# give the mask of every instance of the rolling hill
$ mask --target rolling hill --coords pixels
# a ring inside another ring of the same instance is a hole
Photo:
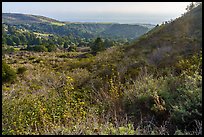
[[[42,16],[33,15],[27,14],[11,13],[2,13],[2,23],[6,23],[15,25],[20,24],[25,24],[40,23],[46,22],[47,23],[63,23],[56,20]]]
[[[94,38],[98,36],[111,38],[115,39],[116,38],[120,38],[133,39],[137,38],[150,30],[154,27],[154,25],[150,25],[146,26],[141,24],[141,25],[120,24],[110,23],[86,23],[66,22],[62,22],[49,18],[41,16],[24,14],[4,13],[2,13],[2,23],[7,24],[14,25],[17,27],[25,28],[32,31],[36,31],[42,33],[50,33],[62,36],[70,35],[70,34],[76,37],[81,37]]]

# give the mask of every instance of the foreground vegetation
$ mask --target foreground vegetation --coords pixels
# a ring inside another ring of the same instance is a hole
[[[187,59],[183,59],[176,63],[176,68],[154,69],[154,74],[147,66],[146,69],[131,70],[127,75],[120,72],[121,66],[116,66],[112,60],[119,59],[123,60],[120,51],[116,48],[112,48],[107,52],[101,53],[94,57],[82,58],[73,58],[78,53],[66,53],[62,52],[50,53],[35,53],[25,52],[22,57],[19,52],[5,58],[6,62],[18,71],[25,67],[24,71],[20,71],[17,78],[13,84],[5,83],[3,86],[3,134],[178,134],[201,134],[202,100],[202,74],[201,70],[202,62],[202,56],[196,54]],[[175,72],[182,68],[180,75]],[[129,77],[137,74],[135,79]],[[195,129],[192,131],[187,131],[190,129]]]

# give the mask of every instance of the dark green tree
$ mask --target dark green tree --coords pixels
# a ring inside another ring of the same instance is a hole
[[[64,42],[64,44],[63,48],[65,48],[65,49],[69,47],[69,46],[68,42]]]
[[[22,44],[27,44],[27,40],[25,36],[26,35],[20,35],[19,38]]]
[[[42,43],[41,39],[40,38],[36,38],[35,42],[36,40],[36,45],[41,45]]]
[[[105,48],[108,48],[114,46],[114,42],[112,40],[106,39],[105,38],[104,44]]]
[[[49,52],[56,51],[57,50],[57,46],[55,45],[47,45],[46,47],[48,51]]]
[[[104,44],[101,38],[99,36],[94,42],[92,46],[91,45],[91,50],[95,53],[100,52],[98,51],[103,51],[105,48]]]
[[[15,35],[15,28],[9,25],[8,26],[8,33],[12,35]]]
[[[19,37],[15,36],[14,35],[13,40],[16,44],[17,47],[20,43],[20,41]]]
[[[7,40],[7,45],[14,46],[15,44],[13,40],[11,39],[13,38],[7,37],[6,42]]]

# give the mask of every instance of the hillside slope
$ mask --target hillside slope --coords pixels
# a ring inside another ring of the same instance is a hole
[[[103,37],[110,37],[110,36],[114,37],[118,38],[116,37],[122,37],[124,38],[128,37],[133,38],[137,38],[142,35],[149,30],[147,27],[142,27],[138,25],[134,25],[122,24],[114,24],[108,29],[107,29],[104,31],[100,33]]]
[[[27,14],[11,13],[2,13],[2,23],[15,24],[15,25],[22,24],[37,23],[50,22],[48,23],[55,22],[59,22],[59,21],[49,18],[42,16],[33,15]]]
[[[189,12],[180,17],[173,21],[156,27],[140,38],[140,39],[135,41],[132,45],[126,48],[126,55],[130,56],[141,55],[147,57],[148,61],[149,64],[160,65],[160,66],[165,65],[169,65],[169,66],[177,60],[179,56],[187,56],[197,52],[201,50],[202,48],[202,5],[200,5]]]

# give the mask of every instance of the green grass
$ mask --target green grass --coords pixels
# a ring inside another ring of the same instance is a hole
[[[52,25],[62,26],[66,25],[64,23],[56,22],[51,22]]]
[[[21,48],[14,48],[15,51],[20,51]]]
[[[59,22],[55,22],[41,18],[39,18],[41,21],[51,23],[49,24],[60,26],[66,25],[63,23]]]
[[[42,33],[36,32],[32,32],[35,34],[39,36],[42,36],[47,37],[51,35],[54,35],[52,34]]]

